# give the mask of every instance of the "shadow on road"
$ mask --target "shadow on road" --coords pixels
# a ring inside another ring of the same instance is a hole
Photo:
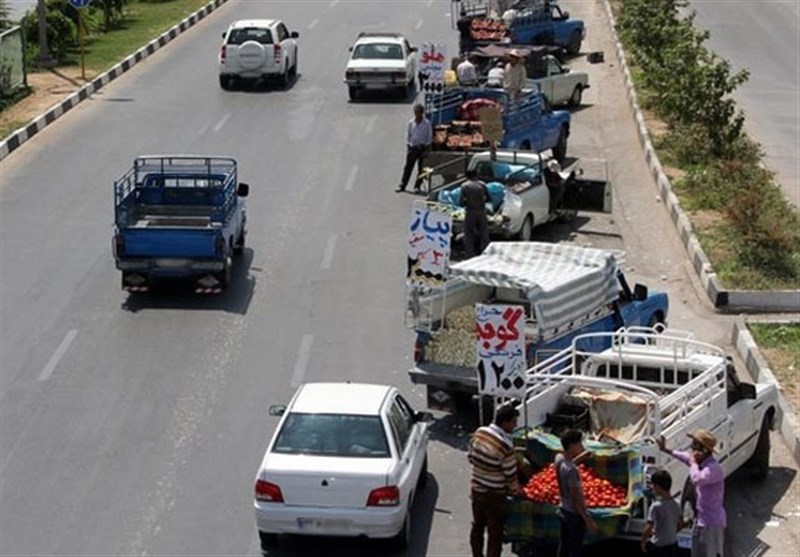
[[[241,256],[234,257],[231,272],[231,282],[227,290],[219,294],[198,294],[194,292],[195,281],[186,279],[159,280],[152,283],[150,291],[139,293],[128,293],[128,297],[121,305],[121,309],[134,313],[144,310],[159,309],[204,310],[219,310],[231,313],[246,314],[255,289],[256,280],[251,271],[253,251],[247,247]]]

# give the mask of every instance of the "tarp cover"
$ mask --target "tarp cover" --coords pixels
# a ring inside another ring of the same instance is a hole
[[[618,297],[617,270],[622,258],[622,252],[596,249],[569,245],[534,242],[496,242],[490,244],[482,255],[452,265],[450,274],[474,284],[522,290],[533,306],[538,326],[542,334],[554,334],[592,317],[599,315]]]

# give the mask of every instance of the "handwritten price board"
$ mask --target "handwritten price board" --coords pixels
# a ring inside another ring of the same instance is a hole
[[[502,118],[500,110],[494,107],[482,107],[478,112],[481,125],[482,136],[489,141],[502,141],[504,133]]]
[[[525,323],[524,307],[517,305],[498,305],[476,304],[475,308],[479,393],[497,396],[522,397],[525,391],[525,376],[526,368],[524,327]]]
[[[413,206],[409,227],[409,235],[407,257],[407,270],[406,281],[409,286],[418,287],[439,287],[446,281],[450,254],[450,243],[452,223],[452,217],[446,213],[429,209],[423,204]]]
[[[426,92],[442,92],[443,88],[444,80],[446,57],[446,45],[430,43],[424,43],[419,54],[419,69],[422,89]]]

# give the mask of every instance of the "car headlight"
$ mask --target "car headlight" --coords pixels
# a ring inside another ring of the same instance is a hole
[[[513,193],[506,191],[505,197],[502,208],[502,216],[511,219],[516,219],[521,215],[522,209],[522,201],[521,197]]]

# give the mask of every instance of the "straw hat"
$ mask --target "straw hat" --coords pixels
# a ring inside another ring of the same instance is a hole
[[[517,49],[512,49],[508,54],[509,57],[515,57],[520,59],[524,58],[521,52]]]
[[[709,453],[716,452],[715,448],[717,441],[716,437],[709,431],[705,429],[699,429],[686,435],[691,438],[691,439],[706,448]]]

